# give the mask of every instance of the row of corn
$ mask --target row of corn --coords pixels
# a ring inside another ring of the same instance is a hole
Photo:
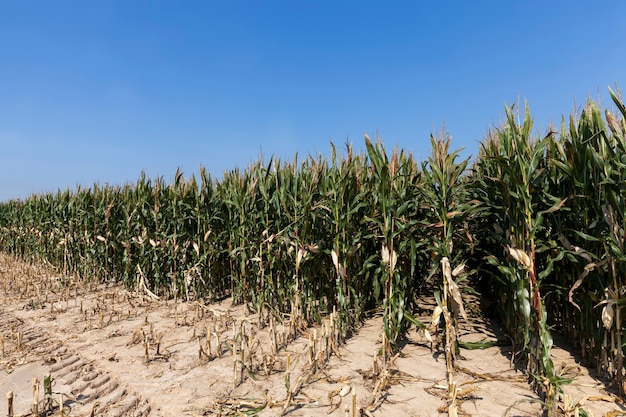
[[[122,186],[101,185],[41,195],[0,204],[0,249],[26,260],[51,264],[64,274],[122,282],[153,297],[214,300],[228,295],[257,314],[264,323],[287,316],[313,324],[335,310],[342,339],[355,330],[366,311],[382,310],[385,324],[383,355],[391,354],[412,324],[424,328],[415,317],[419,298],[435,295],[438,306],[432,319],[444,329],[451,393],[454,389],[452,362],[457,348],[456,331],[466,316],[461,293],[476,288],[492,294],[518,349],[525,353],[532,382],[548,398],[556,398],[565,379],[558,375],[550,358],[552,342],[549,328],[556,328],[578,343],[588,358],[623,390],[623,321],[620,308],[624,305],[626,205],[626,110],[621,99],[611,90],[615,115],[591,101],[579,112],[544,134],[536,133],[528,108],[523,114],[507,107],[506,121],[487,133],[473,166],[449,149],[450,139],[444,132],[431,138],[432,154],[420,164],[410,154],[396,149],[389,155],[382,143],[365,138],[365,151],[356,155],[349,144],[343,153],[332,146],[328,159],[319,155],[290,161],[262,158],[245,169],[226,172],[220,180],[213,179],[205,170],[187,179],[178,171],[172,182],[142,176],[136,183]]]
[[[485,212],[474,225],[478,243],[476,258],[499,302],[500,314],[515,342],[527,354],[529,375],[537,389],[545,394],[549,411],[554,415],[560,386],[571,381],[558,373],[549,355],[553,342],[549,328],[555,328],[579,346],[588,362],[597,366],[600,374],[608,378],[624,395],[624,342],[621,309],[626,301],[625,292],[626,254],[624,244],[626,225],[626,109],[621,98],[609,89],[615,108],[603,112],[595,102],[589,100],[579,114],[562,119],[560,129],[552,128],[542,135],[533,135],[531,117],[527,106],[523,115],[517,115],[509,108],[505,124],[487,134],[470,178],[474,181],[470,187],[475,198],[485,203]]]

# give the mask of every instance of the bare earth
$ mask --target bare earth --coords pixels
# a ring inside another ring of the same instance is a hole
[[[33,377],[39,380],[39,409],[43,416],[46,406],[41,383],[48,372],[54,379],[52,400],[47,405],[49,414],[60,415],[59,402],[64,404],[63,413],[67,416],[220,416],[228,415],[291,416],[447,416],[447,386],[445,357],[436,342],[434,346],[413,329],[399,356],[385,366],[375,359],[381,345],[382,319],[376,315],[367,319],[357,333],[343,344],[329,336],[330,321],[322,327],[295,327],[298,331],[291,331],[286,322],[260,326],[257,315],[247,315],[241,306],[232,307],[230,298],[208,306],[193,302],[155,300],[147,295],[129,292],[120,286],[80,284],[41,268],[30,267],[0,255],[0,393],[13,392],[15,415],[30,415],[33,401]],[[456,371],[458,414],[477,416],[541,416],[540,400],[529,387],[525,375],[514,368],[509,347],[493,347],[483,350],[461,350]],[[582,405],[591,416],[615,416],[624,414],[625,405],[616,397],[566,350],[556,346],[553,352],[556,365],[562,368],[563,374],[578,377],[574,383],[566,387],[568,415],[576,415],[576,405]],[[475,314],[469,323],[463,323],[459,338],[464,341],[507,340],[496,327]],[[5,415],[6,402],[2,396],[0,415]],[[425,311],[424,321],[430,320]]]

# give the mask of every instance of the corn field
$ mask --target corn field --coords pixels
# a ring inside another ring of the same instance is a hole
[[[624,393],[624,325],[620,310],[626,302],[626,252],[624,246],[626,226],[626,109],[619,95],[610,90],[615,114],[590,100],[580,113],[563,119],[560,128],[536,135],[528,105],[522,115],[513,107],[506,109],[506,121],[488,132],[474,161],[460,159],[445,131],[431,137],[431,156],[422,163],[398,148],[388,153],[382,142],[365,136],[365,150],[357,155],[350,144],[338,151],[332,143],[329,157],[315,155],[286,161],[275,158],[228,171],[217,181],[202,167],[198,176],[185,177],[179,170],[171,182],[143,175],[136,183],[121,186],[97,185],[0,203],[0,250],[28,262],[49,265],[60,273],[86,280],[117,282],[155,298],[214,301],[228,297],[257,314],[260,326],[288,317],[303,328],[331,315],[337,319],[340,340],[348,339],[368,314],[381,312],[385,321],[381,357],[390,358],[411,326],[428,333],[437,330],[417,319],[419,299],[435,296],[437,304],[431,322],[444,333],[449,393],[456,392],[453,366],[458,348],[456,333],[466,317],[463,294],[480,290],[496,301],[497,312],[526,362],[529,381],[545,398],[549,414],[555,414],[560,387],[569,380],[558,373],[551,359],[552,331],[559,331],[581,348],[587,360]],[[451,393],[450,414],[455,404]]]

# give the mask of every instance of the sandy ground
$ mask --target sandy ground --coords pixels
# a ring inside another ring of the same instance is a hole
[[[334,339],[330,317],[322,326],[305,327],[297,323],[264,323],[255,315],[247,315],[242,306],[232,306],[230,298],[209,306],[191,302],[153,300],[145,294],[133,294],[120,286],[79,283],[0,255],[0,393],[13,392],[15,415],[30,415],[33,402],[33,378],[38,379],[40,415],[61,415],[58,404],[62,402],[64,416],[219,416],[231,415],[288,416],[447,416],[447,385],[444,352],[413,329],[399,355],[386,364],[376,358],[381,346],[382,318],[376,315],[364,321],[358,332],[344,343]],[[512,365],[510,348],[504,346],[478,350],[461,350],[455,374],[459,415],[484,416],[538,416],[543,411],[537,395],[528,387],[526,376]],[[554,360],[564,374],[578,377],[575,382],[566,387],[568,415],[574,415],[580,401],[589,416],[622,416],[626,407],[562,345],[554,349]],[[496,326],[475,314],[469,323],[463,323],[459,336],[462,341],[507,340]],[[49,372],[53,377],[52,398],[44,398],[42,379]],[[4,394],[0,413],[6,415]]]

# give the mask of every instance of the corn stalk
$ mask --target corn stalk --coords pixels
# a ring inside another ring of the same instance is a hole
[[[429,231],[429,250],[433,255],[430,274],[431,278],[440,270],[441,281],[435,294],[438,306],[434,313],[433,322],[438,321],[439,314],[443,314],[445,327],[445,352],[447,371],[449,402],[449,415],[456,415],[456,397],[457,387],[454,378],[454,360],[457,347],[458,321],[460,317],[467,319],[460,290],[458,284],[468,276],[464,258],[471,249],[473,239],[469,231],[468,222],[480,213],[479,201],[471,200],[466,192],[466,181],[464,175],[468,160],[456,162],[460,151],[449,153],[450,138],[443,130],[438,138],[431,135],[432,152],[423,169],[425,178],[424,197],[425,204],[430,208],[430,215],[424,225]]]

